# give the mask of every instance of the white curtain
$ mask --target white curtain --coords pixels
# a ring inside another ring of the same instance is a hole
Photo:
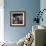
[[[0,42],[3,42],[4,40],[4,0],[0,0]]]

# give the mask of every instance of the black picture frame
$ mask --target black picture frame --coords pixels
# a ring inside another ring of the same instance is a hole
[[[20,27],[21,26],[25,26],[26,24],[26,11],[10,11],[10,26]]]

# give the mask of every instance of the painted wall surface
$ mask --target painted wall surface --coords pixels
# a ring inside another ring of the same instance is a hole
[[[4,34],[5,38],[4,36],[5,40],[10,41],[17,41],[21,38],[23,38],[29,31],[33,31],[32,30],[33,21],[34,17],[38,16],[36,14],[36,12],[38,12],[40,8],[40,0],[4,0]],[[24,27],[11,27],[10,24],[10,11],[12,10],[16,11],[14,10],[19,10],[17,9],[21,10],[19,9],[27,11],[26,12],[26,26]]]
[[[46,26],[46,10],[44,11],[42,16],[44,20],[43,19],[43,23],[41,20],[40,25]],[[41,0],[40,3],[40,7],[41,11],[44,9],[46,9],[46,0]]]

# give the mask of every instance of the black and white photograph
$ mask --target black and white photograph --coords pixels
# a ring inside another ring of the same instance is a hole
[[[10,14],[10,25],[13,26],[24,26],[25,24],[25,12],[23,11],[11,11]]]

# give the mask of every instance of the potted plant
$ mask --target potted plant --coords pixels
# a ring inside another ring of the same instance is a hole
[[[37,16],[35,17],[33,21],[36,21],[36,23],[40,23],[40,18],[43,23],[43,16],[42,18],[43,13],[46,9],[42,9],[44,10],[38,12]]]

